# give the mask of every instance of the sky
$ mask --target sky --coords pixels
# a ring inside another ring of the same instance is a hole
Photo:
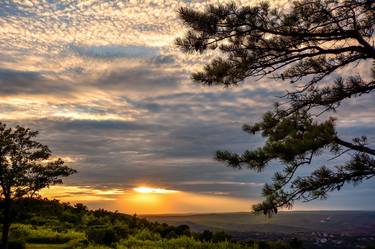
[[[231,169],[213,159],[216,149],[228,149],[237,152],[262,145],[263,139],[258,136],[249,136],[240,130],[243,124],[255,122],[268,110],[288,86],[281,82],[265,79],[259,81],[248,79],[237,87],[230,88],[214,87],[204,87],[191,81],[190,76],[216,55],[212,53],[198,54],[184,54],[175,47],[174,40],[186,31],[177,15],[178,8],[186,6],[202,11],[208,4],[216,4],[224,1],[130,0],[38,0],[18,1],[1,0],[0,8],[0,120],[11,126],[18,124],[40,131],[39,140],[49,146],[55,157],[61,157],[69,167],[76,169],[78,173],[64,180],[64,185],[53,187],[42,192],[43,196],[73,203],[82,202],[92,208],[103,208],[130,213],[185,213],[251,211],[251,205],[260,201],[262,184],[270,181],[274,169],[281,169],[277,161],[270,168],[261,173]],[[367,135],[371,145],[375,140],[374,122],[375,114],[374,96],[366,96],[343,102],[342,111],[331,115],[339,118],[337,124],[340,135],[350,140],[354,136]],[[375,181],[371,180],[356,187],[347,186],[337,193],[332,193],[327,200],[308,203],[296,203],[295,210],[345,209],[366,210],[373,209],[375,202]],[[345,69],[342,74],[355,73],[368,74],[369,68],[368,63]],[[323,157],[299,173],[306,174],[313,168],[327,163]],[[274,1],[273,4],[282,8],[286,1]]]

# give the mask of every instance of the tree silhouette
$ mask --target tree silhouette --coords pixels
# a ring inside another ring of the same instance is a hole
[[[3,209],[2,248],[8,249],[8,236],[11,223],[11,207],[13,201],[27,197],[31,198],[36,196],[40,190],[49,186],[62,183],[61,177],[69,176],[77,171],[63,165],[64,163],[60,158],[56,160],[50,160],[51,152],[47,146],[32,139],[38,135],[38,132],[19,126],[12,128],[8,128],[4,123],[0,123],[0,195]]]
[[[244,125],[243,130],[251,134],[260,133],[266,138],[265,145],[259,148],[247,150],[241,154],[224,151],[218,151],[216,155],[217,160],[226,162],[230,167],[239,168],[244,166],[261,172],[273,160],[280,160],[284,166],[282,171],[275,173],[271,184],[266,184],[263,189],[264,202],[253,206],[254,210],[268,214],[277,213],[279,207],[291,207],[296,200],[310,201],[319,198],[325,198],[330,191],[339,190],[345,183],[357,183],[375,176],[375,150],[369,147],[366,137],[355,138],[351,141],[346,141],[338,136],[335,127],[335,118],[328,118],[324,121],[324,114],[337,110],[343,100],[371,93],[375,90],[375,70],[374,63],[375,55],[374,40],[375,18],[375,0],[304,0],[290,3],[287,10],[274,9],[266,2],[253,7],[231,4],[211,5],[203,12],[185,8],[179,9],[179,16],[188,28],[186,35],[176,40],[176,44],[185,52],[203,52],[209,50],[218,50],[217,56],[199,72],[193,74],[193,79],[206,85],[222,85],[227,87],[238,83],[249,77],[258,79],[268,75],[277,80],[289,81],[294,86],[293,91],[287,91],[281,102],[275,104],[275,109],[264,114],[261,121],[252,125]],[[296,172],[301,166],[311,164],[314,158],[325,151],[333,154],[332,161],[345,154],[351,157],[343,164],[332,167],[322,166],[305,177],[297,176]],[[349,67],[353,67],[360,63],[370,66],[372,61],[372,77],[363,77],[355,75],[333,79],[333,73],[338,74]]]

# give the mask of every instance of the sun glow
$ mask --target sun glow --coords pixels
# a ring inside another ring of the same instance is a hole
[[[134,188],[133,189],[134,191],[139,193],[150,194],[167,194],[180,192],[176,190],[171,190],[159,188],[154,188],[142,186]]]
[[[51,199],[57,199],[64,202],[77,203],[82,203],[93,209],[102,208],[114,211],[118,211],[131,214],[149,214],[194,213],[248,211],[250,205],[260,200],[250,200],[246,198],[238,198],[227,196],[211,194],[187,192],[186,191],[152,187],[144,185],[130,189],[114,188],[106,187],[98,188],[95,186],[71,186],[67,185],[63,186],[52,186],[43,190],[40,194],[44,197]]]

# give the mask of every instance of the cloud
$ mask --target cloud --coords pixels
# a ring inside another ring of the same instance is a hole
[[[101,59],[105,59],[128,58],[151,58],[159,54],[159,49],[155,47],[151,47],[132,45],[126,45],[128,46],[120,45],[114,45],[116,44],[108,45],[90,45],[92,46],[84,45],[75,45],[73,44],[69,46],[69,49],[81,56],[86,57]]]
[[[0,1],[0,32],[2,39],[0,46],[0,119],[12,125],[20,124],[40,131],[40,139],[51,147],[54,154],[75,159],[66,163],[79,170],[79,174],[65,180],[70,185],[107,186],[122,189],[131,188],[136,185],[149,183],[189,192],[223,194],[235,197],[259,197],[261,192],[259,184],[271,180],[273,169],[267,169],[261,173],[234,170],[212,159],[216,149],[227,149],[237,152],[260,146],[264,141],[261,136],[250,136],[241,130],[242,123],[255,123],[264,112],[271,109],[273,104],[289,85],[266,79],[259,80],[249,79],[238,87],[224,89],[219,87],[208,88],[191,82],[190,74],[200,69],[213,55],[181,54],[173,44],[176,37],[182,35],[184,28],[178,19],[176,10],[183,5],[201,10],[214,1],[145,1],[139,2],[110,0],[98,1],[48,1],[37,0],[12,2]],[[373,125],[375,108],[373,95],[343,103],[343,111],[331,115],[338,116],[339,134],[350,140],[353,136],[367,135],[370,142],[375,140]],[[363,65],[354,69],[364,73],[370,68]],[[319,166],[324,160],[319,160],[312,166]],[[350,194],[342,198],[350,201]],[[275,162],[272,166],[279,168],[279,163]],[[311,167],[302,172],[307,174]],[[245,4],[249,1],[236,1]]]
[[[153,63],[158,64],[171,64],[175,62],[176,62],[175,57],[171,55],[159,55],[155,57],[152,60]]]
[[[10,1],[8,1],[1,4],[0,12],[0,16],[7,17],[13,16],[18,17],[37,17],[37,15],[31,11],[28,10],[22,7],[25,7],[23,6]]]
[[[121,90],[125,93],[129,91],[141,91],[145,93],[148,92],[151,94],[155,92],[154,91],[170,89],[169,90],[178,88],[179,84],[183,77],[175,73],[169,73],[164,71],[157,68],[150,68],[145,65],[144,67],[128,68],[117,68],[111,71],[103,73],[95,82],[97,87],[102,87],[106,89],[112,89]]]
[[[54,93],[59,92],[57,93],[69,92],[71,89],[71,87],[63,82],[55,80],[51,80],[45,77],[42,73],[33,71],[26,71],[16,70],[4,68],[0,68],[0,86],[2,95],[11,94],[11,95],[18,94],[33,94]]]

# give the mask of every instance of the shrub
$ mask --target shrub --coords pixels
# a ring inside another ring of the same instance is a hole
[[[191,235],[190,228],[188,225],[180,225],[175,228],[175,233],[179,236],[186,235],[184,236],[189,236]]]
[[[169,232],[166,237],[168,239],[175,238],[179,237],[178,236],[175,231],[173,231],[173,230]]]
[[[64,249],[72,249],[83,248],[87,248],[89,243],[87,239],[75,239],[70,241],[65,245]]]
[[[303,243],[302,241],[297,239],[298,238],[293,238],[289,243],[290,248],[293,249],[303,249]]]
[[[32,226],[19,224],[14,224],[14,225],[10,227],[10,235],[9,233],[10,238],[14,238],[16,239],[21,238],[25,238],[29,236],[31,227]]]
[[[285,243],[278,241],[274,242],[270,242],[266,243],[269,244],[270,248],[273,249],[287,249],[291,247],[288,247]]]
[[[119,241],[127,237],[129,232],[126,226],[112,226],[114,227],[106,226],[94,226],[92,227],[86,231],[88,241],[91,242],[98,244],[110,245]]]
[[[200,240],[203,241],[211,241],[212,239],[213,233],[211,231],[205,230],[200,234]]]
[[[231,235],[228,234],[223,231],[217,231],[219,232],[215,232],[212,237],[212,241],[214,242],[218,242],[229,241],[231,240]]]
[[[63,244],[68,242],[71,240],[84,239],[85,237],[83,233],[71,230],[59,232],[55,231],[50,228],[42,227],[34,227],[30,225],[16,224],[11,227],[10,234],[10,239],[17,239],[21,238],[30,243],[58,244]]]
[[[11,249],[24,249],[26,248],[25,243],[26,242],[20,241],[9,241],[8,244],[8,248]],[[2,247],[2,245],[0,242],[0,247]]]
[[[48,228],[39,228],[37,229],[29,231],[31,232],[27,238],[26,236],[26,241],[31,243],[35,243],[56,244],[63,244],[69,242],[70,240],[84,238],[84,234],[82,233],[70,230],[69,231],[61,232],[61,233]]]
[[[145,240],[156,241],[161,240],[161,238],[160,234],[151,232],[147,229],[143,229],[134,235],[134,237],[138,240],[147,241]]]
[[[174,239],[161,239],[156,241],[146,240],[137,240],[135,237],[131,236],[127,239],[123,240],[116,244],[116,249],[255,249],[252,247],[244,246],[240,244],[236,243],[232,243],[227,241],[218,243],[208,242],[202,242],[194,239],[190,237],[182,236],[178,238]]]
[[[121,224],[113,226],[113,228],[116,232],[118,236],[122,239],[123,239],[127,238],[130,232],[129,227],[125,224]]]
[[[112,248],[102,245],[87,245],[89,246],[74,247],[74,249],[112,249]]]

